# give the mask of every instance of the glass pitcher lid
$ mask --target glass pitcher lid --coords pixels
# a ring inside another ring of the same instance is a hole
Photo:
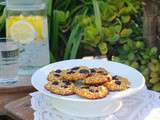
[[[45,1],[43,0],[6,0],[6,5],[8,10],[29,10],[27,11],[31,10],[35,10],[44,9],[45,7]]]

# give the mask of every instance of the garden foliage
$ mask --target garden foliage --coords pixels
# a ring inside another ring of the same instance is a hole
[[[99,55],[107,56],[109,60],[111,60],[127,64],[137,69],[142,72],[145,77],[148,88],[158,91],[160,91],[160,59],[156,47],[150,48],[148,49],[142,36],[143,30],[143,15],[142,6],[140,0],[45,0],[48,4],[48,16],[49,30],[50,50],[51,62],[55,62],[56,60],[67,59],[71,59],[80,57],[78,54],[85,55],[86,50],[81,48],[91,48],[98,52]],[[0,6],[0,34],[4,33],[4,23],[5,19],[2,6]],[[90,55],[95,55],[93,51]]]
[[[53,36],[53,46],[57,44],[57,51],[52,51],[53,54],[62,52],[63,59],[70,59],[78,57],[78,51],[83,52],[79,47],[81,45],[93,48],[99,51],[99,54],[108,56],[107,57],[111,60],[127,64],[137,69],[142,72],[146,79],[148,87],[155,90],[160,91],[160,70],[157,68],[160,68],[160,62],[156,47],[151,48],[147,48],[144,41],[142,36],[143,30],[143,15],[141,2],[138,0],[75,0],[70,0],[60,1],[56,0],[54,4],[53,12],[55,16],[53,17],[57,20],[53,20],[54,28],[57,31],[52,32]],[[61,45],[65,45],[62,48]]]

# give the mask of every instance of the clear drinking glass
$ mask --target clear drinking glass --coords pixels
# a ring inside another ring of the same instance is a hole
[[[0,84],[16,83],[16,79],[18,68],[19,64],[18,66],[19,52],[19,48],[17,43],[9,39],[5,38],[0,38]]]

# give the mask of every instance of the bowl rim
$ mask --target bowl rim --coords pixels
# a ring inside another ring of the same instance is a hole
[[[42,90],[39,90],[35,84],[35,80],[34,79],[39,72],[44,70],[48,68],[49,67],[53,66],[54,64],[58,64],[62,62],[69,61],[67,62],[78,61],[93,61],[91,62],[96,61],[100,61],[100,59],[96,60],[98,59],[94,60],[96,59],[91,60],[85,59],[72,59],[68,60],[65,60],[56,62],[45,66],[39,69],[33,74],[31,78],[31,82],[34,88],[38,90],[40,92],[55,99],[63,100],[67,101],[80,102],[92,102],[90,103],[97,102],[105,102],[103,101],[107,102],[119,99],[132,95],[136,93],[145,87],[145,79],[143,75],[137,70],[136,69],[129,66],[128,65],[116,62],[106,60],[108,61],[106,62],[112,63],[110,64],[114,63],[119,64],[125,66],[126,66],[130,69],[134,70],[135,71],[139,74],[142,79],[140,80],[142,81],[141,85],[135,88],[131,88],[123,91],[119,91],[118,95],[119,93],[119,95],[115,97],[111,97],[110,99],[104,99],[105,97],[101,99],[96,99],[92,100],[83,98],[79,98],[78,100],[78,98],[74,99],[75,98],[69,98],[65,96],[62,96],[51,93],[48,93]]]

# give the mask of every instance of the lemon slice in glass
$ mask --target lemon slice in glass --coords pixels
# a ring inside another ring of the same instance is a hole
[[[29,43],[34,40],[36,36],[36,32],[33,26],[28,22],[21,20],[23,21],[18,21],[13,24],[10,28],[10,30],[11,38],[16,41],[23,44]]]

